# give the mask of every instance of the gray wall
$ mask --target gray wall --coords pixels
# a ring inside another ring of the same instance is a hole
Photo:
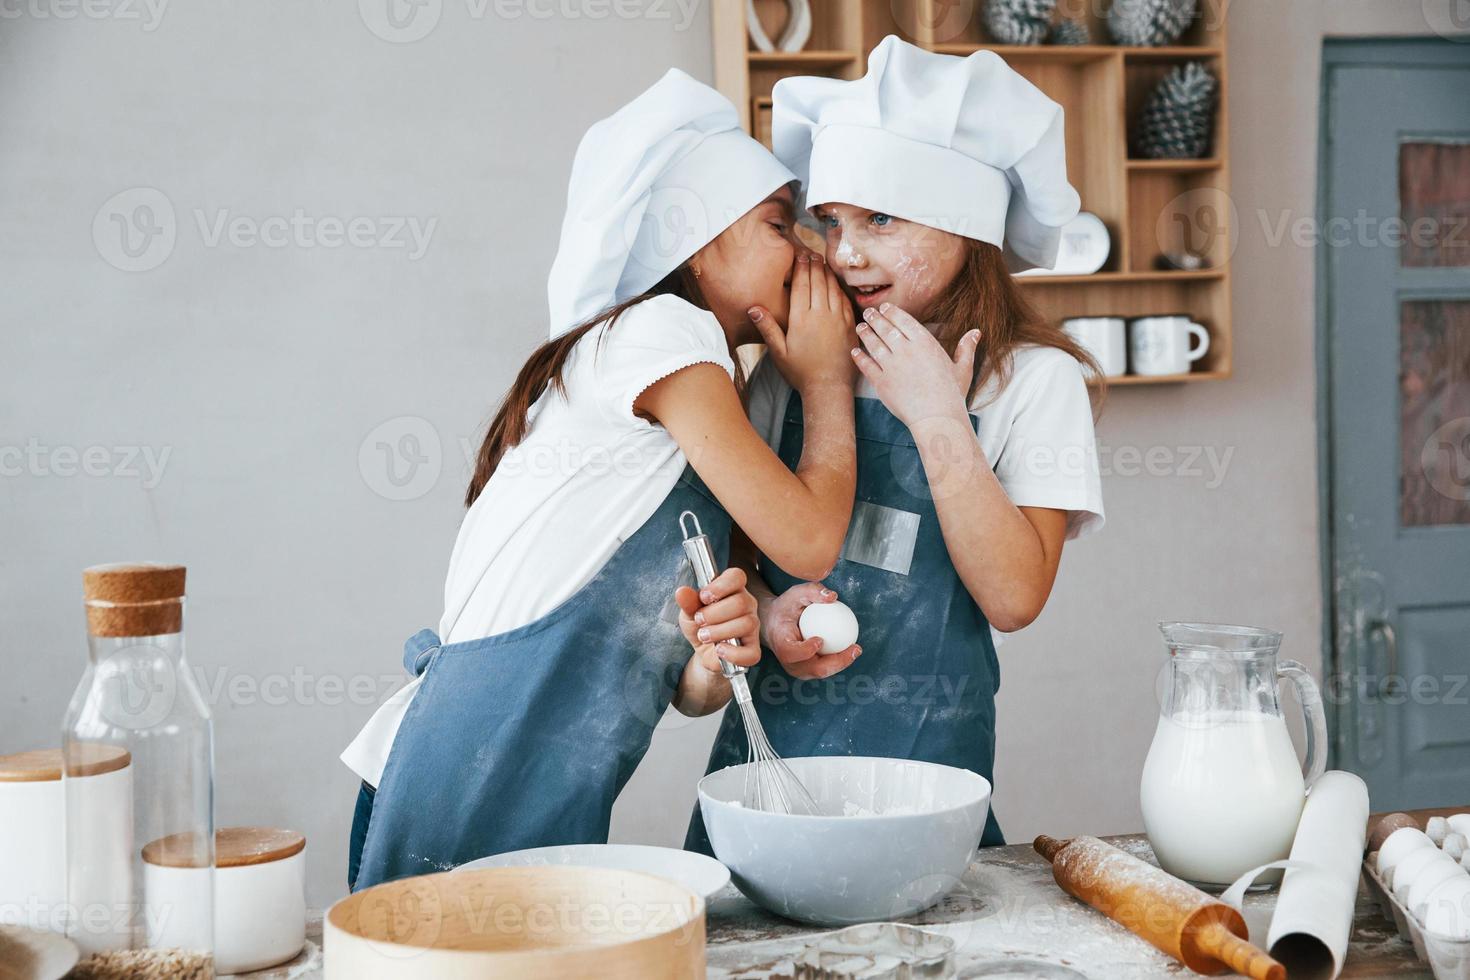
[[[196,2],[154,8],[41,0],[0,17],[0,655],[0,753],[51,744],[85,656],[79,570],[98,561],[160,558],[189,564],[188,652],[204,678],[216,713],[219,822],[290,825],[308,833],[313,903],[342,893],[343,855],[355,780],[335,757],[398,678],[401,639],[436,620],[466,472],[464,449],[542,331],[544,295],[573,147],[583,128],[673,66],[711,78],[707,7],[633,2],[634,17],[603,16],[593,0],[561,5],[583,16],[539,18],[548,5],[431,0],[401,33],[379,19],[382,3]],[[1105,481],[1109,528],[1069,551],[1045,619],[1003,649],[998,812],[1010,836],[1137,829],[1136,779],[1155,719],[1151,684],[1162,653],[1151,624],[1160,617],[1203,617],[1283,627],[1292,656],[1319,663],[1311,250],[1268,244],[1254,210],[1312,214],[1318,49],[1323,31],[1428,33],[1423,6],[1416,2],[1253,2],[1232,8],[1232,140],[1243,237],[1235,257],[1236,380],[1114,393],[1100,434],[1107,451],[1166,447],[1174,473],[1132,475],[1123,456]],[[708,719],[663,733],[614,815],[617,838],[677,843],[712,729]],[[1197,446],[1230,455],[1222,482],[1180,471]],[[136,219],[130,252],[122,247],[118,219]]]

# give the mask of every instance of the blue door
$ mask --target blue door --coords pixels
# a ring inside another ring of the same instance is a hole
[[[1329,708],[1333,726],[1334,764],[1364,776],[1376,810],[1470,803],[1470,425],[1470,44],[1415,38],[1325,42],[1320,174],[1319,311],[1322,390],[1324,571],[1329,609]]]

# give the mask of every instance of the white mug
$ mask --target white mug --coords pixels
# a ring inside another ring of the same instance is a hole
[[[1136,318],[1128,323],[1129,353],[1130,367],[1133,374],[1150,376],[1184,374],[1189,372],[1193,363],[1203,357],[1209,351],[1210,339],[1207,328],[1183,315],[1165,315]]]
[[[1070,318],[1063,322],[1063,331],[1091,354],[1098,363],[1104,375],[1110,377],[1120,376],[1126,373],[1127,351],[1124,319],[1120,317],[1104,316]]]

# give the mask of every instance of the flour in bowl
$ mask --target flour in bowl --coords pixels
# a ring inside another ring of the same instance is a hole
[[[862,817],[923,814],[930,811],[909,805],[897,805],[875,810],[850,801],[844,801],[842,816],[857,816]]]

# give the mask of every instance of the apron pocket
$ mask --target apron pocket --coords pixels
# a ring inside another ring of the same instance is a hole
[[[855,502],[849,530],[840,555],[845,560],[907,576],[911,567],[920,524],[920,515],[910,512],[866,501]]]

